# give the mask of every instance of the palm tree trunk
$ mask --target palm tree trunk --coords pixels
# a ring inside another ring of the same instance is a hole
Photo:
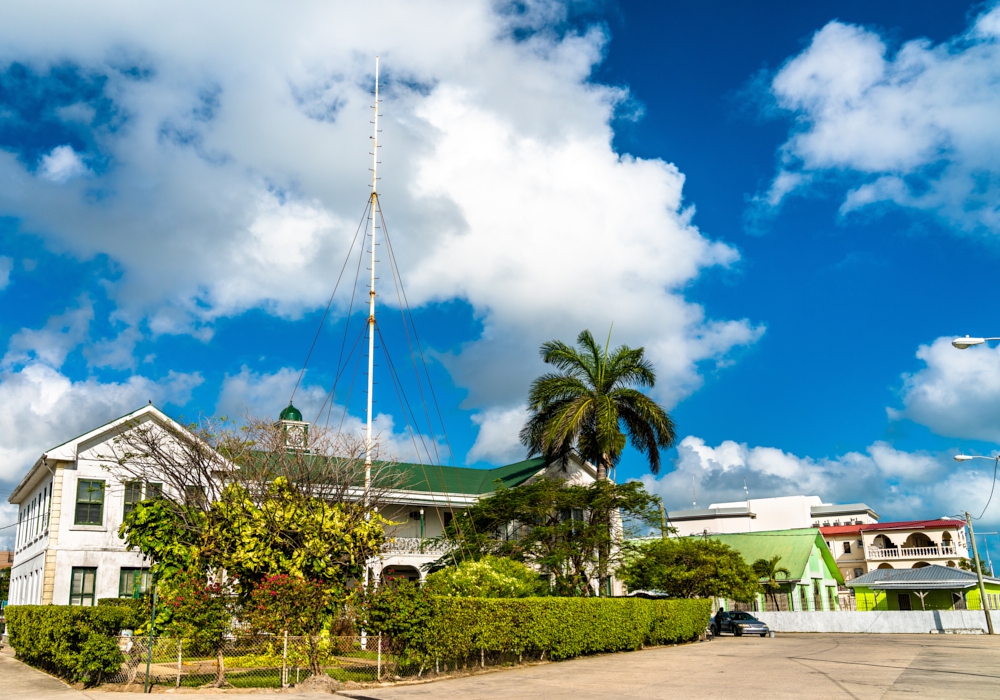
[[[598,596],[606,596],[610,595],[608,588],[609,579],[608,572],[608,566],[610,555],[610,543],[601,543],[598,548],[598,571],[599,587]],[[602,455],[597,464],[597,481],[608,481],[608,467],[610,460],[607,455]],[[609,539],[611,534],[611,518],[607,517],[605,522],[601,524],[608,528]]]

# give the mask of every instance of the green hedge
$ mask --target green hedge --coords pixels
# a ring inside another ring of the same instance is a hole
[[[8,606],[5,610],[9,643],[22,661],[74,681],[79,681],[89,685],[100,682],[103,676],[118,671],[124,659],[118,647],[117,638],[121,630],[135,627],[136,611],[130,606],[105,604],[94,607],[64,606],[48,605],[44,606],[26,605]]]
[[[586,654],[639,649],[643,646],[694,640],[706,629],[711,612],[711,600],[651,600],[624,598],[565,598],[557,597],[506,599],[443,597],[430,597],[426,631],[409,635],[404,653],[423,658],[455,659],[478,655],[479,651],[542,654],[553,660],[564,659]]]

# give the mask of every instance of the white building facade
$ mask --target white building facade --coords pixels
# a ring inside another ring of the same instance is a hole
[[[739,534],[766,531],[811,528],[834,522],[838,525],[877,523],[879,516],[864,503],[846,504],[825,504],[820,497],[799,495],[711,504],[708,508],[668,512],[667,517],[670,525],[678,530],[677,536],[724,534]]]

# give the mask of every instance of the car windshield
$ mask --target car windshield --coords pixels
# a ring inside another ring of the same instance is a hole
[[[743,612],[737,612],[731,614],[731,619],[745,621],[757,621],[754,617],[747,613]]]

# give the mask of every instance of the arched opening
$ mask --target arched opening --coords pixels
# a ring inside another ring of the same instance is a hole
[[[414,566],[405,566],[395,565],[386,567],[382,571],[382,580],[384,584],[401,581],[408,581],[415,582],[420,580],[420,573]]]
[[[885,563],[883,563],[878,566],[878,569],[892,569],[894,568],[891,564]]]
[[[953,549],[954,543],[951,534],[945,531],[942,535],[942,546],[943,550],[942,554],[954,553]]]
[[[927,562],[922,561],[914,564],[911,568],[916,569],[922,568],[930,566],[931,565]]]
[[[873,546],[878,549],[896,549],[897,547],[888,537],[882,534],[878,534],[873,541]]]
[[[903,544],[903,548],[931,548],[935,547],[934,542],[925,534],[921,532],[914,533],[907,537]]]

